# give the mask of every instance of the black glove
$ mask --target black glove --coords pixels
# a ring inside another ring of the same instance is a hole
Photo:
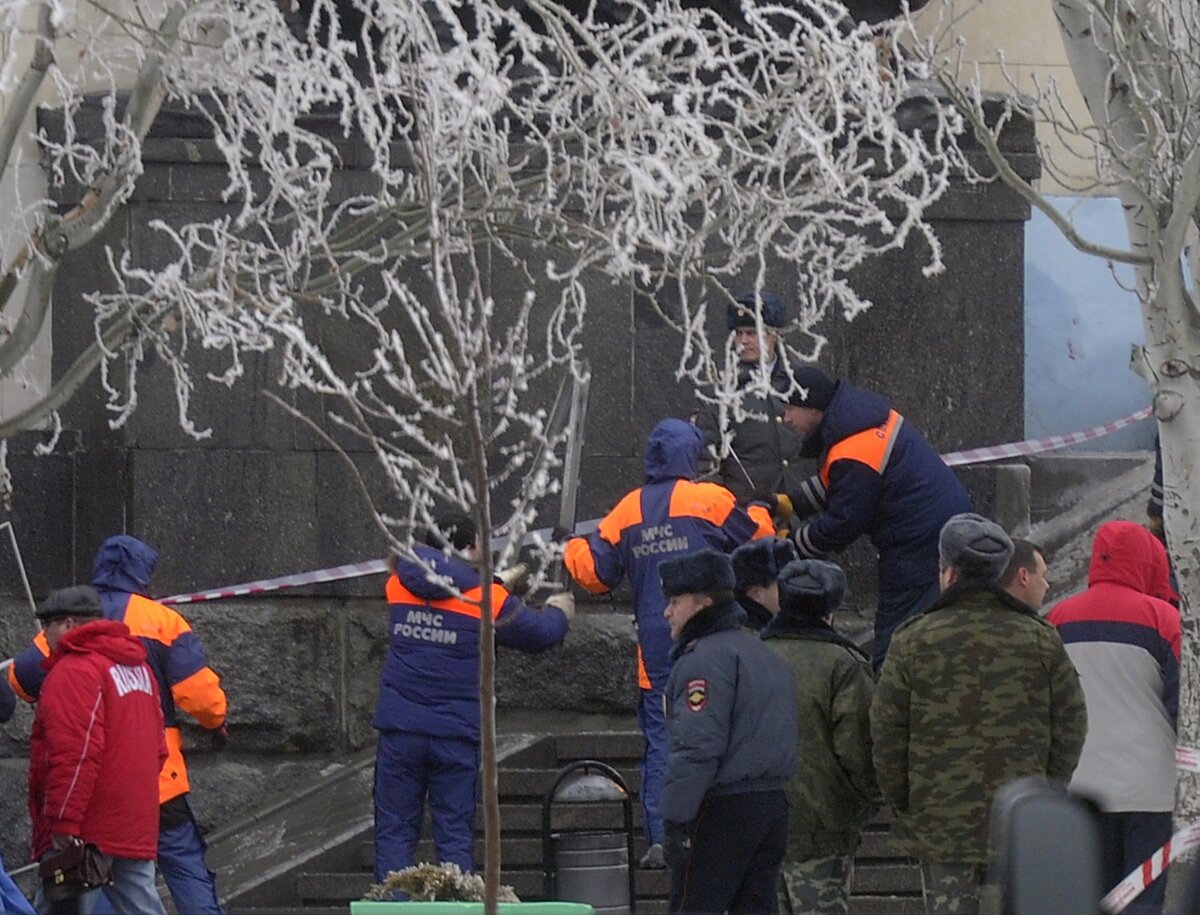
[[[228,742],[229,734],[226,723],[222,725],[209,731],[211,738],[211,746],[214,751],[220,751],[224,750]]]
[[[694,827],[694,823],[677,823],[669,821],[664,821],[664,838],[663,847],[665,860],[668,866],[673,869],[681,867],[687,860],[691,851],[691,838]]]
[[[555,525],[551,531],[551,542],[557,544],[561,544],[576,536],[574,531],[560,525]]]

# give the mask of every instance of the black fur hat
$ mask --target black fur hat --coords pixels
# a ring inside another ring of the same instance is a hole
[[[667,598],[689,593],[710,593],[720,591],[733,591],[735,580],[732,564],[728,555],[712,549],[705,550],[661,562],[658,567],[663,593]]]
[[[840,608],[846,589],[846,577],[844,572],[837,564],[824,560],[807,559],[791,561],[779,572],[778,579],[780,610],[781,616],[825,617]]]
[[[732,554],[732,563],[738,591],[743,591],[752,586],[767,586],[776,580],[781,569],[788,563],[798,558],[794,544],[790,541],[780,538],[764,538],[741,545]]]

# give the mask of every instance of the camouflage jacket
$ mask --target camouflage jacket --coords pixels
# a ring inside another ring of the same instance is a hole
[[[988,821],[997,789],[1014,779],[1035,774],[1066,781],[1077,765],[1087,728],[1086,708],[1078,677],[1055,629],[1026,606],[992,585],[963,580],[950,587],[928,611],[897,628],[876,687],[870,715],[876,773],[885,801],[894,808],[893,839],[901,851],[938,863],[985,863],[987,856]]]
[[[787,859],[792,862],[853,853],[858,846],[861,830],[877,808],[878,792],[871,755],[869,709],[874,686],[870,663],[865,655],[823,623],[779,616],[764,629],[761,636],[788,663],[795,675],[799,733],[800,769],[786,786],[790,807]]]

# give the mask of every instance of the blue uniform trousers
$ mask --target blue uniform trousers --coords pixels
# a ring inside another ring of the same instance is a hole
[[[665,717],[662,687],[639,691],[639,699],[637,707],[637,720],[646,742],[646,748],[641,764],[641,801],[644,815],[645,831],[648,844],[661,844],[663,840],[663,828],[660,810],[660,801],[668,754],[668,739]]]
[[[778,915],[777,886],[787,843],[788,802],[782,789],[706,797],[691,828],[691,849],[680,867],[672,867],[668,912],[672,915],[689,915],[693,913],[727,913],[733,915]]]
[[[465,873],[474,871],[474,822],[479,763],[479,747],[476,741],[460,738],[442,738],[400,731],[380,730],[378,741],[374,791],[375,811],[375,868],[377,881],[383,881],[387,874],[413,865],[415,848],[420,837],[423,810],[427,797],[430,809],[434,842],[439,863],[456,863]]]

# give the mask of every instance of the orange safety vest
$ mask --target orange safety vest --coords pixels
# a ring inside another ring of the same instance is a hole
[[[893,448],[903,422],[903,417],[894,410],[890,410],[887,420],[879,426],[860,431],[838,442],[829,449],[819,473],[823,485],[828,488],[830,480],[830,469],[835,462],[841,460],[856,460],[882,475],[890,459]]]

